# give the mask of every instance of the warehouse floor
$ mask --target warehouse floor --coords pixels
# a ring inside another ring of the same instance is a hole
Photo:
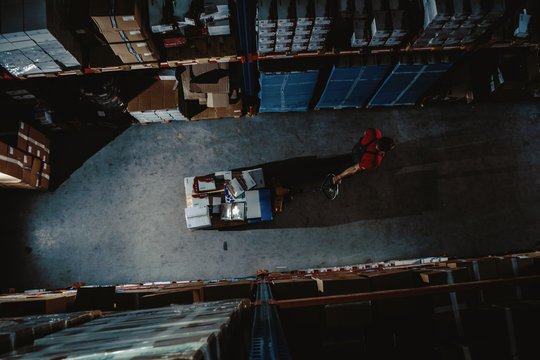
[[[422,108],[323,111],[304,113],[264,114],[248,118],[133,126],[92,157],[55,191],[47,193],[22,193],[0,192],[2,233],[2,285],[20,288],[60,288],[79,282],[90,284],[110,284],[152,281],[214,279],[252,275],[257,269],[280,270],[343,265],[390,259],[441,255],[476,256],[540,248],[540,187],[540,103],[501,103]],[[333,203],[319,193],[304,193],[294,196],[271,224],[235,231],[187,231],[184,218],[185,198],[182,178],[224,170],[278,161],[291,171],[288,180],[296,187],[316,185],[327,170],[340,170],[345,157],[364,130],[373,126],[398,140],[397,151],[388,154],[380,168],[344,180],[340,196]]]

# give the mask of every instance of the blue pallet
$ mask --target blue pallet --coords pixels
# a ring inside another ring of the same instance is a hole
[[[316,85],[319,71],[294,72],[282,74],[264,73],[260,73],[260,88],[259,97],[261,101],[260,105],[259,112],[272,112],[307,111]]]
[[[387,106],[410,105],[415,105],[419,98],[445,74],[452,65],[451,63],[419,65],[409,65],[398,63],[390,75],[384,82],[377,92],[369,102],[369,106]]]
[[[370,66],[363,66],[343,68],[334,66],[330,75],[324,91],[318,103],[315,108],[319,109],[326,108],[335,108],[362,107],[367,103],[375,91],[390,69],[392,65],[374,65]]]

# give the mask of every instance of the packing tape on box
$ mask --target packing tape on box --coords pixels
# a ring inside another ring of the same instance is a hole
[[[120,30],[119,33],[120,37],[126,42],[129,42],[129,40],[125,34],[124,31]]]
[[[511,258],[512,269],[513,273],[514,276],[517,277],[519,276],[519,272],[518,267],[517,258]],[[516,284],[515,287],[516,292],[516,296],[518,300],[522,300],[522,295],[521,286],[518,284]]]
[[[457,298],[456,292],[452,292],[448,295],[450,295],[451,302],[454,316],[456,324],[458,335],[462,338],[464,337],[464,333],[461,315]],[[455,282],[454,283],[453,273],[450,271],[446,271],[447,273],[447,280],[448,284],[454,284]]]
[[[478,261],[477,260],[473,260],[472,263],[473,267],[473,271],[475,279],[475,280],[480,281],[481,279],[479,271]],[[479,289],[479,297],[481,302],[484,303],[485,301],[484,293],[483,290]]]
[[[45,152],[50,153],[50,150],[43,144],[42,144],[35,140],[31,138],[30,137],[23,134],[19,134],[23,139],[34,144],[39,147],[43,149]]]
[[[24,164],[18,160],[2,155],[0,155],[0,160],[12,163],[17,165],[22,168],[24,168]]]
[[[116,0],[112,0],[111,4],[111,8],[109,13],[110,13],[109,17],[111,21],[112,28],[116,29],[117,27],[116,19],[115,18],[115,14]]]

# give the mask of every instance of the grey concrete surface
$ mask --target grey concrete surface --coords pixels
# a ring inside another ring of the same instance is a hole
[[[2,220],[18,230],[6,242],[12,245],[4,253],[4,283],[21,288],[59,288],[83,281],[89,284],[114,284],[152,281],[214,279],[252,275],[257,269],[283,267],[290,270],[318,266],[335,266],[390,259],[440,255],[477,256],[539,247],[540,103],[507,103],[422,108],[322,111],[306,113],[264,114],[248,118],[133,126],[91,158],[54,192],[26,194],[14,203],[2,204],[15,210]],[[377,127],[386,135],[395,137],[399,144],[396,151],[388,154],[381,167],[345,180],[340,197],[331,203],[321,194],[299,195],[285,205],[283,214],[277,216],[275,226],[238,231],[187,231],[184,217],[185,198],[183,177],[305,156],[331,157],[348,153],[366,127]]]

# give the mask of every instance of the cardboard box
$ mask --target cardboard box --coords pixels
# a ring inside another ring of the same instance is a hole
[[[208,71],[198,74],[198,66],[192,66],[191,68],[192,76],[190,80],[190,91],[201,93],[223,93],[228,94],[230,91],[229,76],[227,70],[222,67],[217,66],[217,64],[209,64],[205,67]]]
[[[152,53],[148,54],[126,54],[118,55],[122,63],[126,64],[143,63],[154,62],[158,60],[158,58]]]
[[[195,71],[201,67],[206,68],[208,64],[202,64],[198,65],[193,65],[185,68],[185,70],[181,74],[181,78],[184,100],[204,100],[206,103],[206,94],[202,93],[195,92],[190,90],[191,74],[195,72],[192,68],[196,69]]]
[[[404,270],[388,270],[380,271],[376,270],[371,272],[362,272],[361,276],[369,278],[372,291],[393,290],[393,289],[412,288],[420,286],[420,278],[416,272]]]
[[[118,30],[138,30],[143,28],[141,5],[141,1],[125,0],[90,0],[89,14],[98,27],[100,32],[104,32]]]
[[[128,111],[132,112],[152,110],[161,110],[176,109],[178,106],[178,89],[175,88],[176,80],[158,80],[149,87],[133,99],[128,104]]]
[[[73,294],[68,295],[60,294],[42,294],[38,296],[29,296],[22,300],[15,299],[3,300],[0,303],[0,316],[4,317],[15,316],[23,316],[45,314],[56,314],[65,312],[68,305],[73,302],[75,295]]]
[[[31,161],[30,167],[24,167],[23,170],[22,181],[27,184],[33,188],[38,188],[40,184],[40,176],[39,174],[42,164],[41,160],[37,158],[29,156]]]
[[[23,122],[20,122],[19,125],[17,141],[17,146],[18,148],[26,151],[28,142],[28,138],[30,127],[29,125]]]
[[[291,280],[276,280],[272,281],[271,288],[274,299],[279,300],[294,299],[301,298],[318,297],[319,294],[316,281],[312,279],[295,279]]]
[[[207,96],[207,106],[215,108],[216,107],[225,107],[229,105],[229,95],[226,93],[208,93]]]
[[[191,117],[190,120],[214,119],[224,118],[239,117],[242,115],[242,102],[240,99],[237,103],[231,104],[227,107],[211,108],[207,108],[199,113]]]
[[[228,283],[220,284],[211,284],[204,286],[203,291],[204,301],[215,301],[228,299],[251,298],[252,293],[252,289],[253,281],[239,281],[237,282]]]
[[[469,271],[470,278],[476,281],[494,279],[497,277],[497,267],[495,258],[478,258],[480,259],[475,259],[453,260],[448,262],[447,266],[451,268],[466,267]]]
[[[369,327],[375,322],[373,311],[370,302],[357,302],[355,303],[328,305],[324,306],[325,312],[326,327],[333,329],[345,327],[349,328],[354,327]]]
[[[42,161],[47,162],[49,161],[50,147],[50,140],[42,133],[33,127],[29,127],[29,131],[28,140],[26,151],[27,152],[41,159]]]
[[[321,276],[318,281],[318,289],[322,296],[326,296],[346,294],[359,293],[370,291],[370,282],[368,278],[362,277],[355,274],[344,274],[340,275],[334,275],[330,277],[325,277]]]
[[[49,188],[49,184],[51,171],[50,164],[43,162],[41,165],[39,175],[39,188],[46,190]],[[34,167],[31,169],[34,170]]]
[[[135,30],[128,30],[110,31],[102,32],[102,34],[105,38],[108,43],[113,43],[132,42],[143,41],[147,39],[147,36],[139,29]]]
[[[4,143],[0,142],[0,181],[5,184],[14,184],[20,182],[22,178],[23,170],[23,153],[19,150],[15,148]]]
[[[205,206],[206,207],[199,207],[185,208],[185,215],[187,227],[189,229],[196,229],[203,228],[211,226],[211,221],[210,216],[209,207]]]
[[[126,55],[126,56],[138,54],[142,56],[148,56],[153,55],[153,50],[150,44],[144,41],[138,42],[126,42],[111,44],[110,45],[111,48],[116,55],[121,56]]]

